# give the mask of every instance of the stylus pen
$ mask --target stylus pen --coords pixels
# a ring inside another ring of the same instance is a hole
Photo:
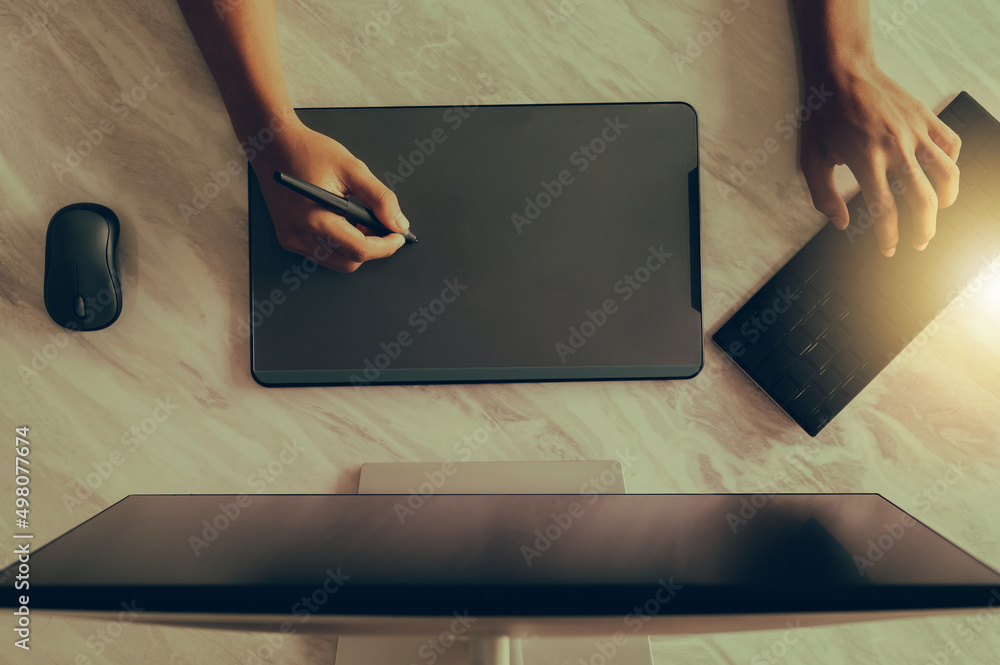
[[[273,176],[276,181],[294,191],[306,197],[331,209],[352,223],[359,223],[383,235],[394,233],[377,219],[371,210],[333,193],[303,180],[275,171]],[[406,241],[410,243],[418,243],[417,238],[409,229],[402,233]]]

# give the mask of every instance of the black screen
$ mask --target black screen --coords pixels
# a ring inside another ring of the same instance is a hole
[[[985,606],[1000,583],[1000,575],[877,495],[464,495],[419,497],[372,495],[130,496],[31,556],[31,606],[113,610],[125,596],[154,611],[288,614],[297,600],[325,587],[332,594],[317,611],[328,614],[402,616],[447,615],[459,609],[485,616],[537,616],[624,615],[650,598],[670,598],[659,613],[719,613],[863,610]]]

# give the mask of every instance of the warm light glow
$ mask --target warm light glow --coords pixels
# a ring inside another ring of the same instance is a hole
[[[978,272],[976,277],[963,292],[969,303],[979,312],[992,318],[1000,319],[1000,257],[996,257],[991,263],[984,263]]]
[[[989,313],[1000,316],[1000,273],[986,283],[981,297],[983,301],[983,305]]]

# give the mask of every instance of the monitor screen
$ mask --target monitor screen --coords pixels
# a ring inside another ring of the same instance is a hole
[[[657,614],[823,612],[985,607],[1000,583],[1000,575],[878,495],[439,495],[426,498],[394,495],[132,495],[31,555],[31,608],[112,610],[129,597],[148,611],[291,615],[304,608],[302,600],[324,598],[308,611],[317,614],[381,616],[448,616],[461,611],[474,616],[563,617],[624,616],[655,604]]]

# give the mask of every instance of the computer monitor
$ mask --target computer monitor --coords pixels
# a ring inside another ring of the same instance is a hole
[[[341,634],[436,634],[453,628],[458,617],[465,635],[639,635],[781,627],[791,619],[804,626],[859,620],[1000,608],[1000,574],[877,494],[707,494],[603,495],[595,493],[563,495],[131,495],[30,555],[30,592],[12,589],[20,562],[3,572],[3,607],[18,607],[26,595],[30,609],[117,616],[125,602],[143,607],[137,621],[278,631],[286,623],[297,632],[320,631]]]

